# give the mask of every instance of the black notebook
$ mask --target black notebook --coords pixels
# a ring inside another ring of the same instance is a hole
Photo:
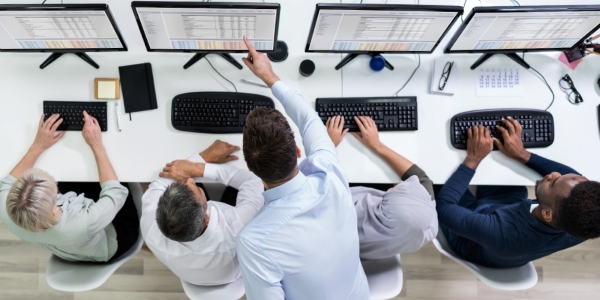
[[[143,63],[145,64],[132,65],[119,67],[119,70],[124,103],[126,113],[136,112],[149,110],[157,108],[157,103],[151,63]]]

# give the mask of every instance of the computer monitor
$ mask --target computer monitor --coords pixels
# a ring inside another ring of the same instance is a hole
[[[39,67],[43,69],[64,54],[69,53],[75,54],[96,68],[100,67],[84,52],[115,51],[127,51],[127,47],[109,10],[108,4],[58,4],[36,5],[19,5],[9,4],[0,6],[0,51],[13,52],[49,52],[54,53]]]
[[[464,22],[457,31],[445,49],[445,53],[485,53],[470,69],[474,69],[494,54],[505,54],[526,68],[531,67],[515,53],[520,52],[557,51],[568,51],[579,45],[600,27],[600,5],[575,5],[568,6],[475,7],[469,14]]]
[[[243,41],[245,35],[257,50],[263,52],[273,52],[276,46],[280,9],[280,5],[276,3],[240,3],[230,2],[226,3],[210,2],[147,2],[133,1],[132,8],[148,51],[165,52],[179,52],[198,53],[184,66],[185,70],[210,53],[218,54],[241,70],[243,66],[228,54],[249,52]]]
[[[317,4],[307,42],[305,52],[340,53],[350,53],[334,68],[338,70],[357,56],[363,54],[374,56],[383,53],[432,53],[450,28],[463,12],[463,7],[457,6],[365,4]],[[393,66],[386,61],[386,68],[393,70]]]

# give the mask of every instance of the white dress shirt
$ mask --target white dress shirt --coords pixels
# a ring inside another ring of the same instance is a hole
[[[264,192],[265,206],[240,233],[237,238],[238,254],[243,275],[247,300],[298,299],[322,300],[333,299],[369,299],[369,289],[366,277],[359,258],[359,244],[356,213],[346,178],[339,162],[335,148],[322,121],[302,96],[280,81],[273,85],[272,92],[282,103],[289,117],[297,124],[302,137],[307,157],[299,166],[299,173],[291,180],[282,185]]]
[[[241,276],[236,251],[236,237],[239,232],[254,216],[263,205],[264,200],[261,194],[264,190],[263,182],[251,172],[226,165],[206,164],[204,174],[204,178],[215,180],[239,190],[235,207],[216,201],[208,201],[207,213],[210,218],[208,226],[203,234],[195,240],[190,242],[178,242],[171,240],[164,236],[158,227],[155,216],[159,199],[167,188],[175,181],[165,178],[159,178],[152,182],[142,200],[142,207],[141,230],[146,243],[157,258],[167,266],[180,278],[190,283],[198,285],[218,285],[230,283],[236,280]],[[193,162],[206,163],[198,153],[187,159]]]

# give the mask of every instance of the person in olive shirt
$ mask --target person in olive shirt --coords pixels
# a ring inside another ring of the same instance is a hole
[[[60,258],[71,261],[106,262],[123,254],[136,242],[139,232],[139,221],[136,208],[131,198],[126,202],[128,195],[128,189],[120,184],[102,142],[101,133],[97,120],[84,112],[85,125],[81,133],[94,154],[98,169],[101,188],[97,202],[75,192],[59,193],[59,187],[54,179],[44,171],[34,168],[34,165],[41,154],[61,139],[66,132],[55,133],[62,120],[58,115],[52,115],[45,122],[43,114],[40,120],[36,137],[32,145],[22,159],[8,175],[0,181],[0,218],[9,230],[19,238],[50,251]]]
[[[386,162],[401,178],[401,182],[387,191],[364,187],[354,187],[350,189],[355,206],[358,220],[357,224],[360,244],[360,257],[364,259],[380,259],[404,253],[415,252],[435,238],[438,232],[438,224],[435,203],[433,199],[433,184],[424,171],[403,156],[395,152],[380,141],[376,124],[370,117],[360,116],[354,118],[362,133],[351,133],[362,143]],[[343,129],[344,117],[336,116],[329,119],[326,124],[329,136],[337,147],[349,129]]]

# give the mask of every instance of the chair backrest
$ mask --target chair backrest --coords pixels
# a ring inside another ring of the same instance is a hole
[[[370,298],[373,300],[384,300],[394,298],[401,292],[403,284],[403,275],[400,254],[394,256],[382,259],[368,260],[363,260],[362,263],[363,268],[367,277],[370,291]]]
[[[521,290],[528,289],[536,285],[538,280],[538,276],[533,263],[530,262],[524,266],[512,268],[491,268],[482,266],[462,259],[459,255],[454,252],[448,243],[441,229],[440,229],[436,238],[432,241],[437,250],[444,255],[467,268],[483,282],[490,287],[502,290]]]
[[[245,292],[243,279],[240,277],[239,279],[231,283],[223,285],[211,286],[201,286],[192,284],[182,280],[181,281],[185,294],[192,300],[237,300],[244,296]]]
[[[99,287],[122,265],[132,257],[138,253],[143,244],[143,236],[140,234],[135,244],[125,253],[121,257],[110,263],[103,264],[84,262],[73,262],[64,260],[54,255],[51,256],[46,269],[46,279],[50,287],[60,291],[71,292],[79,292],[92,290]]]
[[[139,252],[144,242],[142,234],[140,233],[136,242],[130,249],[112,262],[104,264],[84,262],[73,262],[64,260],[54,255],[51,256],[46,269],[46,280],[51,287],[57,290],[68,292],[76,292],[87,291],[95,289],[102,285],[118,268]],[[143,193],[140,183],[129,183],[128,187],[138,212],[138,217],[141,217],[141,200]]]

